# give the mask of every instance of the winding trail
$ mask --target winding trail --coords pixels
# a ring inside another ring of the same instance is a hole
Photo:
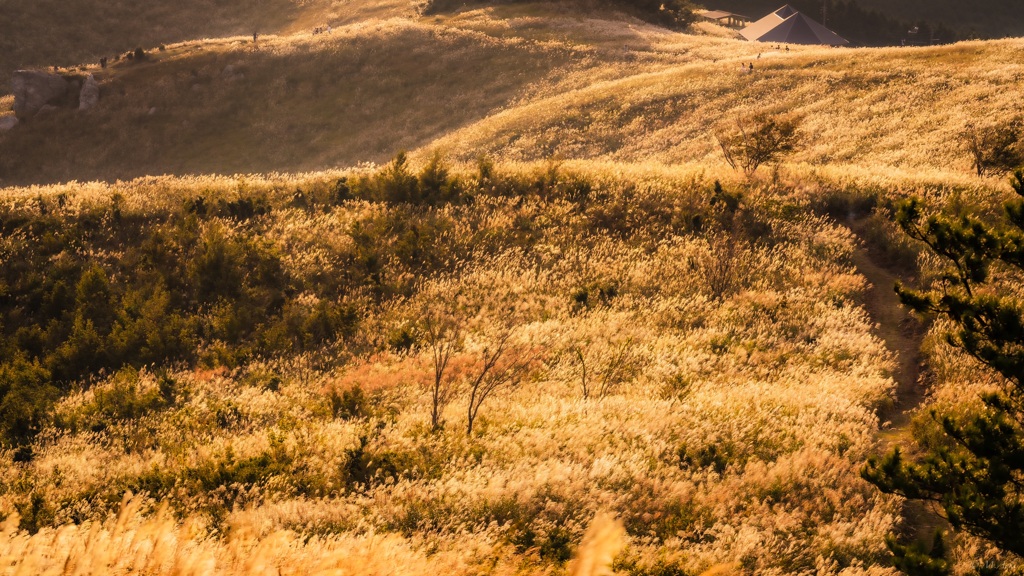
[[[862,303],[875,324],[873,331],[896,357],[896,366],[892,376],[897,384],[896,397],[893,405],[879,411],[879,417],[884,426],[879,433],[879,454],[887,454],[896,446],[912,446],[911,419],[916,409],[922,405],[926,396],[924,387],[920,380],[923,366],[922,345],[927,330],[925,325],[912,315],[902,305],[894,289],[897,279],[909,283],[912,279],[903,271],[896,270],[873,250],[869,242],[864,241],[854,254],[853,261],[858,270],[870,282]],[[903,520],[900,528],[905,537],[929,544],[936,530],[946,527],[945,520],[927,505],[919,501],[905,501],[902,512]],[[862,240],[866,239],[865,231],[870,222],[866,217],[848,221],[849,228]]]

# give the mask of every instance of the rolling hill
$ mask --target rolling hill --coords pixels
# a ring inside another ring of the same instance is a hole
[[[1022,82],[1022,41],[977,42],[930,48],[839,50],[795,47],[789,51],[722,38],[681,34],[609,14],[585,18],[521,6],[463,12],[446,17],[375,20],[337,28],[333,34],[267,36],[257,50],[244,37],[177,44],[141,63],[123,61],[99,74],[104,94],[101,104],[87,115],[65,110],[20,126],[0,137],[0,178],[9,185],[71,180],[128,178],[141,175],[306,170],[387,160],[399,151],[441,149],[467,162],[484,151],[500,159],[593,158],[616,161],[715,162],[720,156],[712,135],[716,128],[754,110],[791,111],[801,116],[809,144],[792,160],[809,164],[881,165],[907,170],[966,169],[967,158],[954,143],[967,124],[1013,116]],[[755,74],[740,73],[740,64],[756,63]],[[936,114],[934,110],[956,110],[957,114]]]
[[[961,142],[965,128],[1018,118],[1024,78],[1024,40],[975,41],[925,48],[839,49],[751,44],[708,22],[686,35],[648,24],[596,1],[505,3],[424,16],[411,3],[328,0],[111,4],[98,34],[53,44],[93,12],[46,2],[19,13],[16,34],[42,64],[69,63],[99,79],[101,98],[87,112],[55,107],[0,134],[0,560],[15,574],[601,576],[793,574],[896,576],[890,539],[931,546],[942,518],[872,484],[862,473],[872,458],[898,444],[909,461],[943,441],[942,413],[974,412],[1001,381],[957,349],[940,321],[924,327],[910,321],[890,287],[940,285],[947,273],[891,219],[906,198],[917,197],[924,212],[993,218],[1012,194],[1002,174],[978,177]],[[792,153],[747,174],[728,167],[718,135],[761,113],[794,121],[800,138]],[[936,571],[1022,573],[1024,561],[964,533],[955,533]],[[107,44],[146,48],[146,57],[92,64]],[[144,22],[147,36],[118,35],[127,21]],[[0,96],[0,119],[9,125],[13,96]],[[44,9],[60,20],[47,29]],[[310,34],[326,20],[332,32]]]
[[[163,44],[205,38],[266,33],[293,32],[328,23],[338,25],[371,17],[414,13],[414,4],[401,0],[387,0],[379,2],[324,0],[201,0],[132,2],[123,0],[68,2],[57,0],[24,1],[20,0],[0,0],[0,12],[4,17],[0,39],[0,94],[7,93],[10,73],[19,68],[46,66],[71,66],[87,62],[96,63],[102,57],[109,57],[140,47],[150,48]]]

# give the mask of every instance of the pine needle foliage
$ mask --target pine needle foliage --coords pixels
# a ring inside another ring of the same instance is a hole
[[[946,264],[933,290],[914,290],[901,285],[895,287],[903,303],[918,312],[951,320],[954,327],[946,340],[1003,377],[1001,389],[982,396],[983,411],[962,415],[931,413],[945,437],[939,443],[918,442],[926,448],[922,457],[908,462],[898,448],[882,460],[871,460],[862,475],[885,492],[937,503],[954,528],[982,538],[1005,552],[1024,556],[1024,410],[1024,306],[1013,294],[1024,278],[1024,172],[1016,172],[1012,185],[1019,197],[1005,204],[1004,222],[991,225],[971,216],[924,215],[920,200],[906,201],[897,212],[897,223],[911,237],[924,243]]]

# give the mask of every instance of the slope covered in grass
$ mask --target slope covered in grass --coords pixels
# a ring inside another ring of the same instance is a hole
[[[0,450],[0,515],[21,514],[0,536],[0,554],[22,568],[112,563],[125,572],[168,573],[173,566],[203,565],[207,574],[287,573],[364,566],[360,573],[398,557],[411,575],[432,568],[459,574],[562,573],[592,519],[603,510],[621,520],[631,546],[616,560],[622,573],[698,573],[718,564],[738,562],[749,571],[779,573],[886,574],[884,537],[896,522],[897,505],[860,480],[858,469],[873,450],[878,408],[890,402],[892,361],[858,302],[865,285],[850,263],[856,241],[849,230],[806,208],[822,190],[715,182],[699,172],[580,163],[570,166],[495,167],[484,173],[445,174],[435,166],[412,175],[395,165],[381,172],[243,178],[145,179],[130,183],[5,190],[1,197],[4,268],[12,273],[31,258],[61,263],[30,278],[9,277],[2,344],[23,357],[2,365],[6,373],[57,369],[80,357],[74,350],[112,350],[148,321],[162,325],[95,376],[64,388],[34,437],[17,450]],[[437,343],[453,346],[442,381],[453,393],[430,426]],[[473,382],[498,382],[468,429]],[[76,293],[74,306],[59,310],[45,305],[59,289]],[[338,306],[355,312],[341,331],[324,330]],[[27,319],[19,312],[37,300],[45,309]],[[44,332],[38,339],[18,324],[35,321]],[[489,372],[482,372],[494,350],[504,351]],[[128,490],[139,498],[122,511]],[[267,313],[246,312],[251,299]],[[38,345],[56,352],[33,358]],[[167,355],[154,363],[143,351]]]
[[[508,105],[532,83],[569,62],[573,52],[565,47],[498,39],[475,32],[413,24],[402,20],[346,27],[329,35],[264,38],[257,50],[243,38],[171,46],[145,63],[122,62],[103,77],[103,104],[84,116],[68,109],[23,125],[0,138],[0,179],[16,182],[127,178],[145,174],[295,170],[387,160],[400,148],[415,148]]]
[[[1017,114],[1016,96],[1024,84],[1023,41],[974,42],[933,48],[845,50],[795,47],[789,51],[739,41],[679,34],[635,21],[561,16],[529,6],[471,11],[417,22],[407,20],[369,21],[336,30],[333,35],[268,37],[257,51],[244,38],[175,46],[145,64],[122,63],[104,75],[102,104],[90,114],[63,112],[29,123],[0,136],[0,178],[6,184],[134,177],[145,174],[307,170],[368,161],[383,162],[401,149],[443,150],[462,160],[473,160],[482,152],[507,160],[533,160],[552,156],[669,163],[722,162],[713,135],[717,128],[756,111],[789,112],[800,116],[806,143],[792,161],[814,165],[847,164],[917,170],[968,170],[968,159],[956,141],[969,123],[993,123]],[[741,73],[741,65],[755,63],[755,73]]]
[[[147,49],[163,44],[201,38],[268,33],[288,32],[330,22],[336,25],[366,18],[413,13],[414,5],[402,0],[386,0],[381,2],[322,0],[149,0],[142,2],[119,0],[79,0],[72,2],[60,0],[0,0],[0,13],[4,16],[0,39],[0,94],[6,93],[11,72],[19,68],[38,66],[69,66],[97,60],[140,47]]]
[[[330,35],[266,34],[255,47],[245,35],[171,44],[142,62],[120,62],[100,72],[104,98],[91,112],[56,111],[0,134],[0,209],[0,528],[0,557],[12,571],[174,574],[564,574],[572,555],[630,576],[714,573],[892,575],[885,537],[901,530],[900,500],[884,496],[859,477],[893,403],[895,365],[864,306],[867,282],[855,266],[860,239],[843,224],[851,214],[873,211],[864,235],[911,271],[917,256],[884,224],[896,201],[912,193],[958,208],[996,205],[1006,186],[974,177],[955,140],[967,124],[997,122],[1017,113],[1024,41],[1004,41],[907,50],[771,49],[728,39],[677,34],[606,12],[578,13],[551,2],[466,10],[442,16],[389,18],[391,5],[367,5]],[[742,179],[724,166],[714,131],[758,110],[799,116],[805,144],[769,175]],[[968,374],[957,358],[939,359],[939,381],[954,387]],[[284,20],[301,25],[316,2],[281,7]],[[315,169],[389,159],[400,148],[413,151],[382,168]],[[952,556],[966,574],[978,549],[958,541]],[[584,532],[595,523],[610,535],[601,551]],[[449,171],[435,151],[460,163]]]
[[[944,47],[905,49],[796,49],[787,52],[725,40],[687,39],[686,49],[697,56],[692,63],[657,67],[654,71],[594,84],[504,111],[430,145],[466,158],[483,150],[504,159],[529,160],[553,155],[564,158],[605,158],[619,161],[722,162],[714,131],[760,111],[799,116],[805,138],[803,149],[791,159],[817,166],[844,164],[917,170],[970,169],[969,159],[958,142],[967,124],[996,122],[1014,117],[1019,111],[1017,96],[1024,82],[1024,41],[976,42]],[[755,63],[754,74],[740,70],[743,63]],[[721,59],[708,61],[708,54],[717,54]]]

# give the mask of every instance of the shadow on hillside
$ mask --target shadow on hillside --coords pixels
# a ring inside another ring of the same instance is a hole
[[[463,33],[440,33],[422,26],[396,25],[350,35],[322,35],[301,46],[264,44],[258,51],[242,40],[226,46],[193,47],[188,54],[165,54],[160,62],[124,65],[103,81],[101,103],[87,114],[62,109],[19,126],[0,137],[0,185],[19,185],[74,180],[113,180],[153,174],[227,173],[307,170],[388,159],[398,150],[413,149],[506,105],[526,87],[568,61],[569,53],[527,45],[498,42]]]
[[[0,12],[3,16],[3,31],[0,35],[0,96],[9,92],[8,80],[14,70],[27,67],[52,66],[72,66],[142,47],[148,50],[159,45],[196,39],[251,35],[255,31],[265,34],[292,32],[330,21],[336,26],[364,17],[414,12],[411,5],[394,0],[302,0],[148,0],[144,2],[102,2],[91,0],[32,0],[0,0]]]

